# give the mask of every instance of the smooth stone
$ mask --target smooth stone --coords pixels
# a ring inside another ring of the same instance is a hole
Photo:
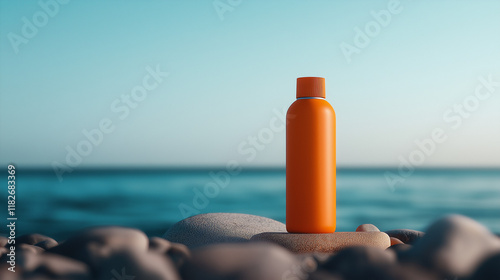
[[[441,279],[423,273],[417,269],[409,270],[406,268],[401,268],[397,266],[387,271],[380,271],[376,272],[377,274],[366,275],[359,277],[355,278],[351,278],[343,277],[341,275],[333,273],[329,273],[323,270],[312,273],[307,279],[310,280],[448,280],[446,279]]]
[[[0,247],[0,258],[5,254],[9,253],[9,250],[8,249],[4,247]]]
[[[5,280],[21,280],[19,270],[17,270],[13,273],[7,269],[11,266],[8,264],[3,262],[1,263],[0,264],[0,279]],[[43,279],[35,279],[38,280],[45,280]]]
[[[58,242],[52,239],[48,239],[39,242],[33,245],[42,248],[45,250],[47,250],[54,247],[58,245]]]
[[[402,243],[400,244],[391,245],[387,250],[391,250],[397,253],[400,252],[405,252],[412,248],[412,245]]]
[[[286,231],[286,227],[283,223],[267,218],[253,215],[233,213],[210,213],[206,214],[201,214],[190,217],[176,223],[162,236],[169,241],[184,244],[190,248],[219,243],[236,242],[244,242],[249,240],[253,235],[264,232]]]
[[[380,232],[380,231],[375,225],[371,224],[362,224],[356,228],[356,232]]]
[[[315,252],[332,253],[337,252],[345,248],[355,246],[366,246],[377,247],[383,249],[390,247],[390,240],[388,235],[382,232],[342,232],[319,234],[303,234],[280,232],[264,232],[256,235],[252,237],[252,240],[259,241],[268,241],[282,246],[295,253],[304,253]]]
[[[393,246],[399,244],[405,244],[405,243],[398,239],[394,237],[390,237],[391,246]]]
[[[398,229],[394,230],[384,231],[391,237],[393,237],[398,239],[402,241],[403,243],[408,244],[412,244],[424,236],[425,234],[424,232],[408,229]]]
[[[384,270],[385,270],[396,262],[396,257],[394,253],[390,251],[386,251],[378,248],[370,247],[351,247],[343,250],[328,259],[325,263],[321,265],[320,269],[336,274],[346,279],[382,279],[376,276],[384,275]]]
[[[430,271],[428,271],[417,265],[413,264],[405,264],[397,263],[389,267],[384,271],[384,277],[377,279],[392,280],[446,280],[438,275]],[[365,278],[362,280],[369,279],[375,279],[373,278]]]
[[[112,279],[119,280],[131,280],[135,279],[140,280],[179,280],[180,278],[177,270],[169,259],[165,256],[156,253],[145,251],[135,252],[125,251],[113,255],[113,256],[102,263],[97,273],[98,277],[95,279],[104,280],[108,280]]]
[[[38,254],[39,255],[31,254],[24,254],[21,259],[19,266],[23,268],[21,270],[25,279],[69,279],[82,280],[93,279],[88,266],[82,262],[77,261],[63,256],[48,253]]]
[[[324,279],[345,279],[360,280],[373,279],[396,280],[438,280],[435,276],[427,273],[416,266],[412,265],[403,266],[398,263],[394,252],[389,250],[384,250],[373,247],[351,247],[343,250],[329,258],[317,271],[313,273],[309,279],[315,280]],[[329,274],[331,278],[326,278]]]
[[[328,257],[324,257],[324,253],[323,256],[322,256],[317,253],[311,253],[313,254],[309,254],[295,255],[298,259],[300,264],[299,263],[300,270],[301,270],[305,273],[310,273],[317,270],[318,266],[322,263],[328,259]]]
[[[44,252],[45,251],[43,248],[36,246],[23,243],[22,243],[16,246],[16,253],[19,252],[21,252],[31,254],[40,254]]]
[[[394,252],[396,254],[397,258],[400,262],[404,262],[408,260],[408,253],[409,251],[412,247],[412,245],[401,243],[403,244],[396,244],[391,246],[387,249],[386,250]]]
[[[147,252],[149,243],[147,236],[141,231],[135,229],[111,226],[108,227],[99,227],[87,229],[82,231],[63,242],[57,246],[49,249],[47,252],[58,254],[82,261],[89,265],[93,270],[97,269],[101,262],[109,258],[114,254],[126,251],[135,252]]]
[[[152,252],[170,257],[174,265],[179,268],[191,257],[191,253],[187,246],[183,244],[177,243],[173,243],[163,238],[155,237],[149,238],[149,251]]]
[[[167,251],[167,256],[169,256],[176,267],[179,268],[188,260],[190,259],[191,255],[191,253],[187,246],[183,244],[177,243],[172,243],[172,247]]]
[[[330,273],[324,270],[319,270],[310,274],[308,278],[306,279],[311,280],[345,280],[345,279],[338,275],[333,275]],[[303,280],[301,279],[299,278],[299,280]]]
[[[3,236],[0,236],[0,247],[4,247],[4,246],[8,245],[8,238]]]
[[[414,261],[446,277],[451,276],[466,277],[473,273],[478,266],[485,260],[492,255],[500,252],[500,240],[490,232],[487,228],[473,220],[464,216],[456,215],[452,215],[443,218],[433,223],[428,229],[424,237],[415,243],[413,247],[408,251],[409,260]]]
[[[149,238],[149,251],[151,252],[155,252],[161,254],[166,254],[166,252],[171,248],[171,244],[173,244],[167,240],[163,238],[157,237],[153,237]]]
[[[488,259],[482,263],[473,275],[470,280],[496,280],[500,279],[500,254],[496,254]]]
[[[322,264],[326,262],[332,255],[332,254],[316,252],[312,252],[314,253],[306,253],[301,255],[312,257],[310,258],[313,258],[317,265],[317,266]]]
[[[298,258],[283,248],[272,243],[227,243],[203,247],[192,251],[192,258],[181,269],[181,275],[183,280],[216,280],[220,279],[243,280],[263,280],[286,279],[306,279],[307,273],[301,270],[300,262]]]
[[[56,241],[50,237],[43,235],[35,233],[36,234],[29,234],[21,236],[17,238],[16,239],[16,244],[25,244],[34,245],[41,242],[46,241],[57,244],[57,241]]]

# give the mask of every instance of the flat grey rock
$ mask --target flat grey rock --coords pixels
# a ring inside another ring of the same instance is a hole
[[[390,246],[390,241],[389,237],[386,233],[371,231],[369,232],[342,232],[315,234],[292,233],[282,232],[269,232],[261,233],[252,237],[252,240],[259,241],[265,241],[274,243],[282,246],[295,253],[310,253],[314,252],[327,253],[335,253],[352,246],[364,246],[377,247],[384,250]]]
[[[164,238],[172,242],[181,243],[191,248],[218,243],[237,242],[245,242],[255,235],[264,232],[286,232],[286,225],[273,219],[248,214],[230,213],[209,213],[196,215],[185,219],[175,224],[164,234]]]

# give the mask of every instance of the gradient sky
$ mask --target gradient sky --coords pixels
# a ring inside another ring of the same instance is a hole
[[[447,137],[425,160],[422,166],[500,166],[500,87],[475,105],[473,96],[482,76],[500,82],[500,1],[401,1],[401,12],[391,15],[391,20],[370,38],[370,42],[347,60],[340,47],[344,43],[354,46],[355,29],[373,25],[372,11],[386,10],[391,1],[244,1],[219,16],[212,1],[72,1],[59,7],[27,42],[19,45],[17,54],[11,42],[12,34],[22,37],[23,18],[43,20],[42,9],[38,1],[0,1],[0,164],[14,163],[25,166],[50,167],[53,162],[65,163],[68,147],[74,150],[85,137],[81,130],[98,128],[101,120],[110,119],[114,128],[82,161],[78,166],[221,166],[233,159],[245,166],[283,166],[285,161],[285,131],[276,131],[260,151],[255,148],[255,158],[243,152],[252,149],[247,137],[269,136],[270,122],[294,101],[296,78],[302,76],[321,76],[326,78],[327,98],[337,113],[337,161],[340,166],[396,166],[418,148],[414,140],[429,138],[434,129],[441,128]],[[149,66],[154,67],[170,74],[126,116],[111,109],[113,103],[122,105],[120,98],[141,84]],[[466,100],[475,108],[464,117],[451,110]]]

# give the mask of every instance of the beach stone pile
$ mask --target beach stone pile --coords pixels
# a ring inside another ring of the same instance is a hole
[[[360,225],[354,232],[319,235],[286,233],[285,225],[275,220],[252,215],[229,213],[213,213],[194,216],[179,222],[166,231],[163,237],[149,237],[140,230],[129,228],[110,226],[85,229],[64,241],[59,242],[49,237],[38,234],[23,235],[16,239],[16,273],[8,271],[9,245],[6,238],[0,236],[0,280],[19,279],[98,279],[102,280],[225,279],[257,280],[310,279],[314,280],[381,279],[387,280],[408,279],[436,280],[441,279],[487,280],[500,279],[500,238],[478,223],[466,217],[457,215],[447,216],[434,222],[423,232],[406,229],[399,229],[382,232],[374,225],[368,224]]]

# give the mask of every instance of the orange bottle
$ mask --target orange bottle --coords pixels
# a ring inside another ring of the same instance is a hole
[[[288,110],[286,118],[286,227],[288,232],[295,233],[328,233],[335,232],[336,226],[336,146],[335,113],[332,107],[325,99],[325,79],[317,77],[303,77],[297,79],[297,99]]]

